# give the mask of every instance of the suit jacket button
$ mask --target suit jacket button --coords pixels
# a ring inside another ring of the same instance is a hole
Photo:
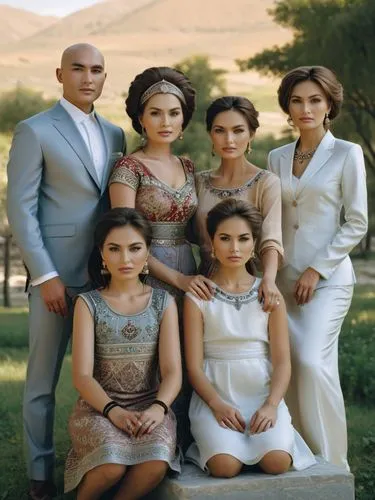
[[[292,203],[292,206],[295,207],[297,206],[297,202],[295,199]]]
[[[293,227],[295,227],[293,228],[297,230],[299,227],[298,223],[297,225],[296,223]]]

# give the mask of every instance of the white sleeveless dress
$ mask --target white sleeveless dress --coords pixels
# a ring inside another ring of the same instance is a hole
[[[268,322],[269,314],[264,312],[258,300],[258,288],[261,280],[257,278],[249,291],[239,294],[229,294],[217,286],[212,301],[201,301],[189,293],[187,295],[201,310],[204,320],[204,372],[222,399],[240,411],[246,422],[247,427],[252,416],[262,405],[269,394],[272,367],[269,356]],[[215,454],[230,454],[245,464],[250,465],[258,463],[264,455],[273,450],[283,450],[291,455],[294,469],[301,470],[316,463],[314,456],[302,438],[292,426],[290,414],[283,399],[278,406],[276,426],[263,433],[252,435],[223,428],[217,422],[211,410],[201,398],[194,392],[190,403],[189,414],[192,435],[195,441],[189,448],[185,457],[207,471],[206,463]]]

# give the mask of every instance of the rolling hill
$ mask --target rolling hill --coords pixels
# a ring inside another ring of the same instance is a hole
[[[252,95],[255,90],[263,96],[274,94],[275,84],[255,73],[240,73],[234,62],[235,58],[244,58],[276,44],[282,44],[291,39],[291,33],[275,24],[267,11],[274,5],[274,0],[233,0],[226,2],[219,0],[190,0],[186,2],[171,0],[107,0],[60,19],[35,17],[35,23],[41,22],[40,29],[26,30],[4,43],[0,47],[0,89],[8,89],[19,83],[39,89],[49,96],[58,96],[61,90],[55,79],[55,69],[59,64],[60,56],[63,49],[71,44],[84,41],[94,44],[103,51],[106,61],[108,76],[101,102],[103,106],[117,108],[119,116],[123,116],[122,94],[136,74],[148,66],[161,65],[172,65],[189,56],[197,54],[207,54],[213,66],[227,70],[228,90]],[[31,14],[13,8],[20,20],[27,16],[31,26]]]

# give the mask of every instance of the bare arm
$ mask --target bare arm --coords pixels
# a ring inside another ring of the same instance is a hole
[[[275,283],[277,271],[278,270],[280,255],[276,248],[272,247],[266,247],[261,255],[261,259],[263,271],[263,277],[259,289],[259,299],[264,299],[263,308],[264,312],[271,312],[277,308],[280,301],[280,297],[281,295]]]
[[[178,288],[186,292],[189,291],[195,295],[203,299],[210,299],[213,291],[210,280],[201,275],[193,276],[187,276],[180,272],[169,267],[153,256],[151,254],[148,259],[148,264],[150,272],[154,277],[176,288]],[[119,207],[124,207],[135,208],[136,195],[136,191],[129,186],[124,184],[115,182],[111,184],[109,189],[112,208]]]
[[[283,258],[282,236],[281,229],[281,186],[279,178],[276,175],[268,174],[262,186],[260,210],[261,209],[263,219],[259,245],[259,250],[261,257],[263,272],[263,278],[259,290],[259,297],[264,299],[263,309],[267,312],[272,312],[277,306],[277,301],[280,297],[280,293],[275,283],[277,271]]]
[[[157,399],[160,399],[170,406],[180,391],[182,382],[182,371],[180,349],[179,331],[177,307],[173,298],[165,311],[160,325],[159,348],[159,365],[161,377],[161,382],[157,396]]]
[[[277,417],[277,408],[284,396],[288,387],[291,373],[291,369],[289,343],[289,337],[285,302],[281,296],[280,306],[272,312],[269,317],[269,336],[272,371],[270,386],[270,393],[262,407],[254,414],[250,422],[250,432],[255,433],[264,432],[275,425]]]
[[[211,409],[219,425],[244,433],[245,426],[245,422],[239,411],[224,402],[203,371],[204,354],[203,345],[203,316],[198,306],[189,297],[185,297],[184,306],[184,311],[185,353],[188,376],[193,387],[197,393]]]
[[[182,371],[180,349],[179,331],[177,307],[175,301],[171,300],[163,315],[160,327],[158,351],[159,355],[159,365],[161,381],[156,399],[162,401],[169,407],[177,396],[182,384]],[[165,416],[164,409],[158,404],[151,404],[151,406],[141,413],[140,418],[141,426],[137,435],[140,436],[146,433],[151,433],[163,420]]]

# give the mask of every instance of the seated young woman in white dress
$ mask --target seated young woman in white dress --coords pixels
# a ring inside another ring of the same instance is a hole
[[[241,200],[226,199],[208,212],[207,227],[212,243],[212,252],[217,261],[217,269],[211,279],[216,285],[214,297],[209,301],[201,300],[187,292],[184,307],[185,351],[188,374],[194,390],[189,411],[191,431],[195,441],[188,449],[186,457],[216,477],[232,477],[238,474],[244,465],[258,464],[265,473],[275,474],[286,472],[292,464],[297,471],[315,464],[315,458],[299,434],[293,428],[290,415],[283,398],[288,386],[291,369],[286,311],[283,299],[279,301],[278,307],[271,313],[264,312],[258,300],[258,290],[261,280],[249,273],[257,237],[260,232],[262,219],[259,210]]]

